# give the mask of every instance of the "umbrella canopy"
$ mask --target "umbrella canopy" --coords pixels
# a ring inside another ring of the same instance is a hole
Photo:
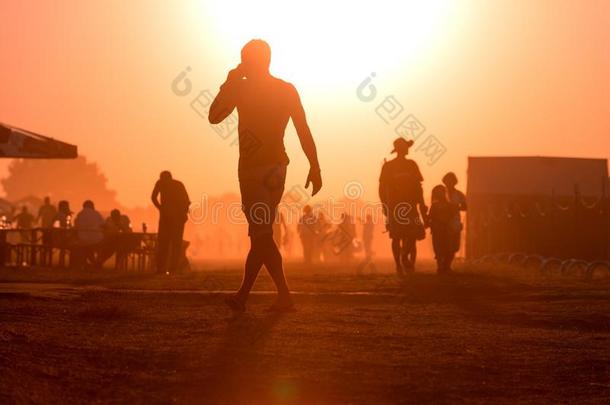
[[[62,142],[58,140],[5,124],[0,123],[0,158],[29,158],[52,159],[73,159],[77,157],[77,146]]]

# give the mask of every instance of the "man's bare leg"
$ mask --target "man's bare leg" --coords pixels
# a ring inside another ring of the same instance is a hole
[[[260,237],[264,240],[261,242],[264,246],[264,263],[266,268],[274,282],[278,293],[278,297],[277,306],[292,306],[292,301],[283,270],[282,257],[271,234]]]
[[[245,302],[256,280],[264,261],[264,253],[260,243],[260,238],[255,238],[251,237],[251,247],[246,260],[244,275],[241,286],[236,295],[236,296],[241,302]]]
[[[228,305],[237,310],[244,310],[245,303],[256,280],[259,272],[264,263],[276,286],[278,293],[278,299],[274,309],[288,309],[292,307],[292,302],[284,274],[281,255],[273,239],[271,234],[254,237],[251,237],[251,247],[246,262],[244,275],[241,286],[235,296],[227,301]]]

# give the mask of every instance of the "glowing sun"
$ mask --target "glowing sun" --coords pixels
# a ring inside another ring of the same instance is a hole
[[[205,4],[206,14],[224,48],[229,49],[238,56],[240,47],[252,38],[266,39],[273,49],[271,72],[280,77],[297,83],[325,87],[357,83],[363,75],[375,70],[391,70],[400,68],[401,64],[415,58],[429,47],[443,31],[443,26],[451,13],[452,4],[451,0],[403,1],[378,0],[371,2],[316,0],[297,2],[283,0],[239,1],[225,1],[221,0]]]

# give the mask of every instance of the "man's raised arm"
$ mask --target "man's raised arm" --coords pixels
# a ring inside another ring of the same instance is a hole
[[[238,67],[230,71],[225,82],[221,87],[210,108],[208,116],[209,122],[212,124],[217,124],[221,122],[232,113],[236,105],[236,94],[237,88],[236,88],[243,76],[243,75],[239,66]]]
[[[318,193],[322,186],[322,182],[319,162],[318,161],[317,152],[314,140],[309,127],[307,123],[305,113],[297,91],[292,85],[292,92],[293,90],[292,110],[291,117],[297,133],[302,148],[310,164],[310,168],[305,187],[308,188],[310,183],[312,184],[312,196]]]

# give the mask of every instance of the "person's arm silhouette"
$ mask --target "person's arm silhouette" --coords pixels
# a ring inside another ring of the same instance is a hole
[[[244,76],[240,65],[229,72],[225,83],[221,85],[219,93],[215,98],[210,108],[208,116],[209,122],[212,124],[219,124],[232,113],[236,105],[236,87]]]
[[[305,188],[308,188],[310,183],[312,184],[312,196],[316,195],[322,187],[322,181],[320,168],[318,160],[316,146],[306,119],[305,112],[301,102],[297,91],[295,87],[291,85],[291,89],[293,96],[291,117],[299,138],[301,146],[310,164],[310,169],[306,181]]]
[[[184,214],[188,215],[191,202],[187,191],[186,188],[183,183],[180,183],[180,189],[181,191],[184,208]]]
[[[427,221],[428,212],[428,208],[426,205],[423,193],[423,189],[422,184],[423,180],[424,180],[420,170],[416,162],[412,161],[413,163],[413,168],[417,182],[417,196],[416,203],[422,218],[425,224]]]
[[[428,222],[429,209],[426,205],[425,200],[423,194],[423,188],[421,184],[421,182],[418,187],[418,192],[417,203],[419,210],[420,213],[425,226],[429,221]]]
[[[382,208],[384,216],[388,216],[388,190],[387,169],[386,162],[384,162],[381,172],[379,180],[379,188],[378,192],[380,200],[382,204]]]
[[[151,200],[154,205],[157,209],[161,209],[161,205],[158,199],[158,197],[160,193],[160,188],[159,183],[158,181],[155,185],[155,186],[151,195]]]

